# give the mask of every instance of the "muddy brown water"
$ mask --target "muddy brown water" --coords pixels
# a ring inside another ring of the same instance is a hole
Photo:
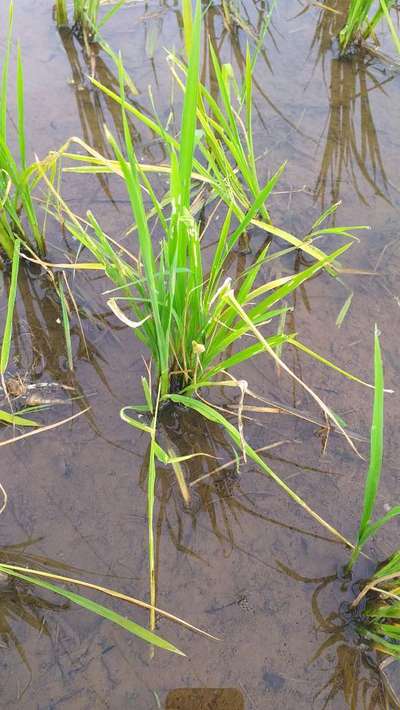
[[[386,708],[381,682],[358,641],[339,613],[352,594],[338,574],[348,555],[258,471],[248,465],[194,485],[192,507],[185,509],[171,471],[159,468],[156,513],[158,604],[222,638],[217,644],[159,620],[158,631],[188,654],[184,659],[157,650],[151,659],[146,645],[116,627],[43,592],[19,586],[0,593],[0,707],[45,710],[195,708],[236,709]],[[398,472],[399,288],[399,156],[400,74],[367,54],[339,62],[332,39],[339,17],[294,0],[278,5],[255,71],[255,137],[263,180],[285,160],[289,163],[270,205],[274,221],[302,237],[323,208],[342,199],[336,223],[370,225],[346,255],[342,283],[323,274],[304,286],[296,295],[288,327],[319,352],[362,377],[371,380],[373,323],[380,324],[387,384],[397,391],[386,399],[385,463],[377,510],[399,500]],[[72,385],[92,406],[90,414],[62,428],[2,450],[0,479],[8,491],[9,505],[0,519],[1,559],[25,565],[44,564],[67,574],[79,574],[144,599],[148,598],[145,475],[147,438],[119,421],[120,407],[141,400],[142,352],[130,333],[108,313],[102,291],[108,286],[104,278],[79,276],[74,283],[88,345],[87,354],[77,324],[73,322],[74,376],[68,375],[59,309],[44,275],[26,268],[21,276],[11,374],[23,374],[31,384],[54,382]],[[117,133],[120,128],[116,108],[90,87],[81,47],[70,37],[57,35],[50,1],[19,0],[15,8],[15,35],[21,42],[25,64],[28,149],[42,156],[76,134],[105,151],[103,120]],[[366,466],[338,435],[330,435],[324,456],[317,425],[286,415],[264,414],[258,424],[248,422],[245,433],[255,448],[285,440],[265,455],[269,464],[329,521],[354,540]],[[105,34],[114,48],[121,49],[128,69],[139,90],[137,105],[149,108],[147,88],[151,83],[160,116],[166,121],[171,105],[171,82],[163,48],[182,47],[179,5],[132,3],[114,17]],[[284,358],[360,435],[369,435],[371,392],[287,348]],[[82,214],[90,207],[111,236],[120,239],[130,220],[122,184],[68,175],[62,191],[74,210]],[[165,412],[164,433],[181,452],[201,450],[230,460],[233,451],[220,430],[177,412]],[[261,356],[240,373],[262,395],[321,417],[308,398]],[[220,7],[209,7],[205,25],[222,58],[242,68],[247,38],[242,28],[230,34],[222,22]],[[148,162],[164,158],[161,146],[137,122],[132,128],[138,153]],[[395,521],[368,546],[371,560],[385,560],[398,539],[399,523]],[[40,417],[47,424],[78,409],[61,390],[52,389],[51,396],[67,400]],[[75,247],[52,225],[48,239],[53,260]],[[241,10],[256,30],[268,5],[249,0]],[[112,63],[99,51],[95,70],[102,81],[113,84]],[[349,292],[355,292],[350,310],[340,330],[334,323]],[[192,481],[216,464],[197,460],[186,473]],[[293,255],[275,267],[282,275],[297,267]],[[5,6],[2,2],[0,40],[3,57]],[[204,77],[209,77],[209,55],[204,42]],[[132,617],[146,625],[146,614],[132,608]],[[366,575],[373,567],[361,562],[357,576]],[[222,392],[221,402],[233,401],[232,392]],[[16,114],[14,96],[10,97],[10,119]],[[382,35],[383,49],[391,50],[388,38]],[[176,117],[179,121],[179,99],[175,90]],[[330,235],[323,246],[339,243]]]

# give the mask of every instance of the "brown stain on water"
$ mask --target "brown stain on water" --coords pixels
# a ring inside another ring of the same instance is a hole
[[[183,689],[174,690],[169,692],[166,699],[165,710],[245,710],[244,699],[241,691],[229,688],[219,689]]]

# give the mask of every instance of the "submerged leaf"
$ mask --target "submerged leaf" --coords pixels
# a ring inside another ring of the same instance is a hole
[[[11,424],[17,426],[28,426],[37,427],[41,425],[34,421],[27,418],[22,417],[16,414],[12,414],[4,410],[0,410],[0,421],[6,424]]]
[[[184,656],[185,654],[178,649],[172,644],[150,631],[129,619],[114,611],[88,598],[76,593],[72,592],[50,582],[35,577],[30,575],[23,574],[7,567],[3,568],[5,573],[34,585],[48,590],[66,598],[78,605],[120,626],[136,636],[149,643],[165,650]],[[0,563],[0,569],[2,568]]]

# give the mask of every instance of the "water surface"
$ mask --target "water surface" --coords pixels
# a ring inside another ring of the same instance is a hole
[[[159,468],[156,515],[158,604],[222,638],[216,644],[159,620],[159,632],[188,653],[185,659],[159,651],[150,659],[149,648],[120,629],[47,595],[20,587],[0,597],[0,669],[1,707],[27,709],[160,708],[204,708],[212,695],[213,708],[247,709],[386,708],[379,679],[338,612],[352,595],[338,575],[348,555],[252,465],[228,470],[193,487],[192,507],[185,508],[171,470]],[[322,355],[371,381],[373,323],[381,329],[387,384],[397,390],[399,371],[399,309],[398,272],[400,75],[367,53],[342,62],[332,39],[339,26],[338,16],[293,0],[278,4],[255,69],[255,137],[262,181],[287,160],[287,169],[270,203],[273,221],[302,237],[322,210],[342,199],[336,223],[370,225],[343,260],[342,283],[322,274],[298,290],[287,326]],[[141,400],[142,351],[130,333],[108,312],[102,292],[108,283],[98,276],[78,276],[72,285],[82,310],[87,350],[77,323],[73,323],[74,375],[68,373],[58,306],[45,276],[27,267],[21,277],[12,368],[31,383],[55,382],[73,386],[92,406],[90,414],[65,427],[2,450],[1,478],[11,503],[0,519],[3,559],[61,566],[143,599],[147,599],[146,438],[119,419],[120,407]],[[26,74],[27,135],[30,152],[43,156],[76,134],[108,154],[103,125],[105,120],[117,136],[121,128],[118,111],[86,79],[91,68],[74,38],[56,33],[50,1],[19,0],[15,8],[15,34],[21,42]],[[347,537],[355,539],[365,465],[338,435],[330,434],[326,449],[318,425],[287,415],[266,414],[246,425],[246,436],[255,448],[285,441],[265,454],[268,464]],[[182,48],[181,18],[178,4],[132,3],[115,15],[105,34],[111,45],[120,50],[139,92],[135,104],[150,110],[147,88],[151,84],[159,115],[166,121],[173,101],[179,126],[180,97],[173,90],[164,48]],[[371,392],[289,349],[283,350],[286,362],[362,435],[369,435]],[[118,240],[132,221],[121,183],[68,175],[62,193],[77,213],[92,209],[104,228]],[[233,451],[221,432],[197,419],[169,412],[163,418],[164,433],[182,452],[203,451],[229,461]],[[270,361],[261,356],[240,371],[254,389],[268,398],[311,413],[318,420],[320,415],[303,391],[277,371]],[[384,470],[377,510],[398,500],[398,398],[387,396]],[[229,33],[218,6],[209,7],[204,25],[220,56],[242,72],[248,36],[241,27]],[[136,148],[141,158],[155,163],[165,157],[157,140],[138,123],[131,124]],[[395,521],[369,547],[371,559],[386,559],[398,537],[399,523]],[[74,247],[58,227],[52,226],[49,240],[51,257],[74,253]],[[267,8],[266,2],[246,1],[242,15],[257,33]],[[96,57],[96,76],[109,85],[116,85],[113,65],[100,50]],[[197,460],[186,473],[192,481],[216,466],[212,459]],[[350,291],[355,292],[350,310],[340,330],[334,323]],[[303,267],[293,254],[276,267],[281,275]],[[46,415],[48,422],[76,410],[77,405],[61,404]],[[208,48],[204,38],[204,79],[212,82]],[[146,625],[146,614],[133,609],[133,618]],[[238,256],[238,271],[253,258]],[[232,392],[222,392],[221,402],[234,401]],[[15,116],[15,100],[10,98],[10,117]],[[335,237],[329,237],[323,246],[336,245]],[[361,563],[360,577],[372,568]],[[382,37],[384,51],[390,49],[388,38]],[[329,3],[340,11],[343,2]]]

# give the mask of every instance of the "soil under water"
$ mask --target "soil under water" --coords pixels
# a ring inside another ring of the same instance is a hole
[[[386,708],[382,680],[339,611],[353,593],[339,576],[348,554],[261,473],[248,464],[223,471],[192,486],[192,504],[186,508],[171,470],[159,468],[156,514],[158,604],[222,638],[213,643],[160,619],[158,631],[187,653],[186,659],[157,650],[151,659],[148,647],[121,629],[49,595],[16,585],[0,592],[0,708],[90,710],[99,708],[147,710],[161,708],[236,710]],[[262,181],[288,159],[286,170],[270,203],[273,221],[302,237],[329,204],[342,199],[336,224],[370,225],[344,258],[341,282],[322,273],[298,291],[286,327],[321,354],[369,381],[372,377],[372,336],[375,321],[381,330],[387,385],[396,391],[386,398],[385,463],[377,510],[398,501],[399,409],[398,405],[400,300],[398,273],[400,261],[399,233],[400,75],[396,69],[365,53],[339,60],[332,38],[341,23],[338,15],[294,0],[278,3],[255,70],[255,137]],[[109,313],[101,294],[108,282],[98,275],[76,277],[73,285],[87,340],[87,351],[77,324],[73,323],[74,375],[68,373],[59,307],[45,275],[26,267],[21,275],[11,375],[25,377],[28,384],[55,383],[73,386],[82,399],[71,403],[69,391],[54,386],[36,391],[63,402],[40,417],[48,424],[89,402],[91,413],[62,428],[2,449],[0,479],[9,494],[9,506],[0,518],[0,559],[28,565],[41,563],[90,578],[140,598],[148,599],[146,500],[146,436],[128,427],[119,418],[120,407],[142,400],[139,377],[144,374],[143,353],[130,332]],[[30,152],[43,156],[75,134],[107,152],[103,122],[119,133],[119,110],[91,86],[82,49],[72,36],[59,36],[54,25],[51,0],[19,0],[15,5],[15,35],[21,42],[25,66],[27,134]],[[289,415],[269,413],[246,425],[246,436],[255,448],[283,441],[265,454],[268,464],[346,536],[354,540],[366,463],[353,453],[342,437],[331,433],[327,442],[319,425]],[[160,115],[166,121],[173,101],[179,123],[180,98],[171,80],[164,49],[183,46],[179,5],[137,2],[117,12],[104,33],[113,49],[120,49],[138,92],[134,103],[150,109],[147,88],[150,83]],[[368,437],[372,393],[287,347],[282,356],[355,431]],[[78,214],[90,208],[112,237],[121,238],[131,220],[122,184],[114,180],[67,175],[62,194]],[[170,409],[163,416],[163,434],[181,452],[201,450],[227,461],[234,455],[221,430]],[[271,361],[261,356],[240,373],[259,394],[320,419],[321,415],[299,387],[278,372]],[[247,37],[243,28],[226,29],[219,8],[210,5],[204,24],[221,57],[242,71]],[[136,149],[147,163],[164,159],[161,145],[139,123],[131,123]],[[395,519],[367,549],[372,560],[384,560],[398,543],[399,523]],[[52,260],[61,261],[76,248],[59,228],[50,226],[49,249]],[[248,0],[240,10],[256,33],[267,9],[267,3]],[[98,50],[95,73],[103,83],[116,83],[112,63]],[[192,481],[216,467],[214,459],[195,459],[186,476]],[[293,255],[271,265],[279,276],[302,267]],[[355,296],[341,328],[336,327],[337,316],[351,290]],[[239,272],[262,243],[255,233],[250,255],[238,254]],[[5,1],[1,8],[0,50],[4,52]],[[204,37],[204,78],[210,77],[209,52]],[[146,625],[146,613],[130,608],[131,616]],[[357,576],[367,575],[374,563],[359,564]],[[222,393],[220,402],[235,401],[231,390]],[[14,91],[10,93],[10,119],[15,118]],[[321,245],[327,249],[339,243],[333,235]],[[381,36],[384,51],[391,49],[387,36]],[[361,453],[368,457],[368,443],[359,443]],[[340,12],[344,3],[328,2]]]

